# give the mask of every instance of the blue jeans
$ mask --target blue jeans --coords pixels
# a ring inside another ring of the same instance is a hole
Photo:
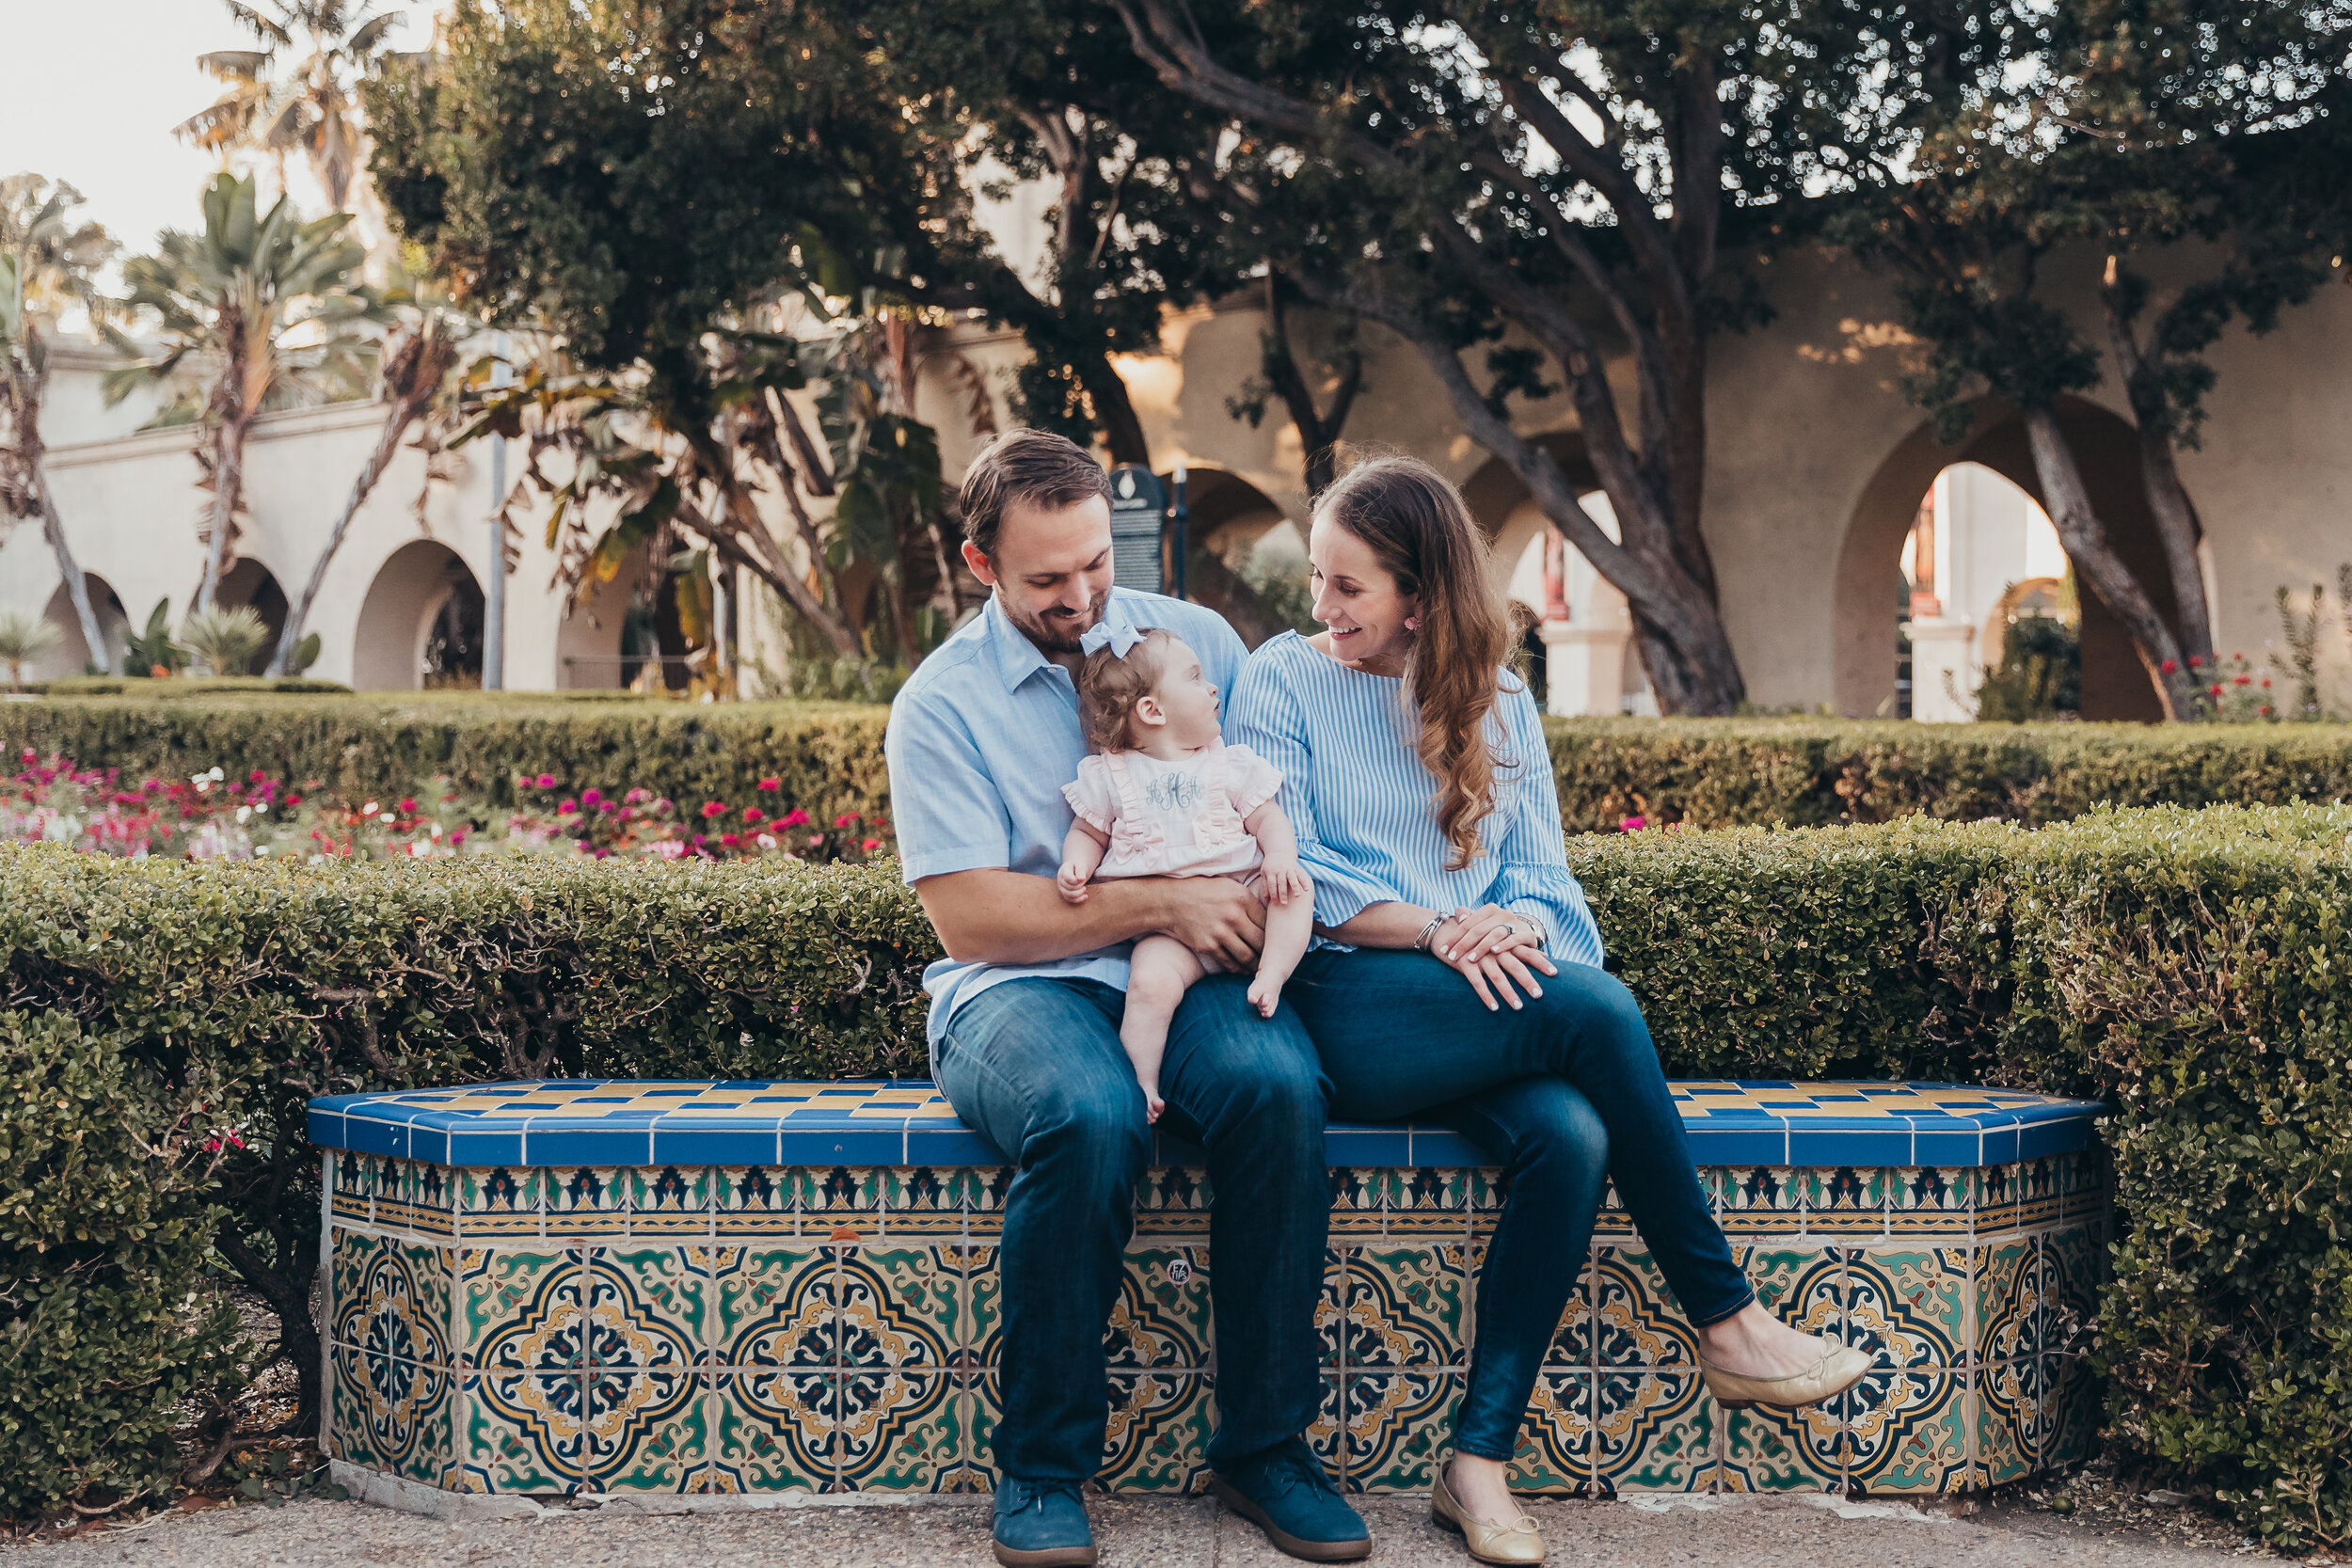
[[[1119,1036],[1124,995],[1100,982],[1031,977],[1001,983],[958,1008],[933,1053],[937,1084],[961,1117],[994,1142],[1017,1167],[1004,1203],[1001,1252],[1003,1412],[994,1433],[994,1454],[1004,1474],[1023,1480],[1085,1481],[1101,1466],[1108,1414],[1104,1329],[1120,1291],[1136,1187],[1152,1149],[1144,1097]],[[1286,1008],[1263,1021],[1246,1000],[1248,976],[1207,976],[1189,990],[1172,1020],[1160,1077],[1164,1129],[1203,1146],[1213,1198],[1210,1290],[1216,1335],[1216,1428],[1206,1455],[1219,1468],[1305,1431],[1319,1410],[1318,1342],[1313,1321],[1323,1275],[1330,1188],[1322,1143],[1328,1086],[1307,1032]]]
[[[1284,991],[1320,1047],[1335,1117],[1376,1120],[1423,1115],[1455,1128],[1505,1167],[1510,1189],[1477,1283],[1474,1345],[1470,1380],[1454,1433],[1458,1450],[1501,1462],[1512,1457],[1539,1367],[1589,1254],[1589,1240],[1608,1173],[1688,1318],[1703,1326],[1734,1316],[1754,1295],[1712,1216],[1638,1004],[1621,983],[1596,967],[1565,963],[1521,1009],[1488,1010],[1460,974],[1430,956],[1402,950],[1310,953]]]

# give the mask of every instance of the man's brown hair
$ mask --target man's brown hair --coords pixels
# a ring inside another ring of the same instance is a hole
[[[1097,497],[1109,499],[1109,478],[1097,459],[1064,436],[1031,428],[1013,428],[993,438],[977,455],[961,482],[960,504],[965,536],[983,555],[994,559],[1004,513],[1015,503],[1055,512]]]

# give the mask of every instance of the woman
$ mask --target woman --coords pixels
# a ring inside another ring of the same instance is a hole
[[[1281,801],[1316,889],[1318,942],[1285,992],[1317,1044],[1334,1089],[1333,1116],[1372,1118],[1432,1116],[1457,1128],[1507,1168],[1511,1185],[1479,1280],[1473,1362],[1454,1429],[1454,1454],[1433,1486],[1433,1513],[1486,1562],[1540,1562],[1543,1540],[1510,1497],[1504,1480],[1539,1365],[1581,1272],[1608,1172],[1695,1330],[1704,1378],[1721,1404],[1794,1407],[1826,1401],[1859,1379],[1868,1357],[1787,1327],[1759,1306],[1713,1219],[1636,1001],[1601,965],[1600,937],[1566,863],[1555,784],[1533,697],[1505,668],[1510,623],[1489,575],[1484,538],[1454,487],[1420,461],[1386,457],[1356,467],[1317,501],[1309,548],[1320,636],[1282,635],[1258,649],[1240,674],[1229,711],[1233,735],[1285,774]]]

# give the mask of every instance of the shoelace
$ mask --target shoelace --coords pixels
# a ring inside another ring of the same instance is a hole
[[[1009,1512],[1015,1515],[1033,1506],[1041,1507],[1049,1495],[1065,1494],[1083,1504],[1081,1488],[1074,1482],[1030,1482],[1014,1480],[1008,1482],[1020,1490],[1020,1499]]]
[[[1327,1483],[1320,1465],[1295,1452],[1284,1452],[1267,1462],[1266,1473],[1269,1483],[1276,1487],[1278,1496],[1297,1489],[1318,1490]]]

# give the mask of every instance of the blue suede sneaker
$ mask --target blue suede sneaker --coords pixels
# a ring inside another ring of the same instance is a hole
[[[1295,1437],[1239,1462],[1213,1478],[1212,1491],[1227,1507],[1262,1528],[1276,1546],[1289,1555],[1312,1561],[1350,1561],[1369,1557],[1374,1544],[1360,1517],[1338,1494],[1304,1439]]]
[[[1098,1557],[1076,1481],[1025,1481],[1008,1477],[1000,1481],[994,1495],[993,1552],[997,1561],[1009,1568],[1092,1568]]]

